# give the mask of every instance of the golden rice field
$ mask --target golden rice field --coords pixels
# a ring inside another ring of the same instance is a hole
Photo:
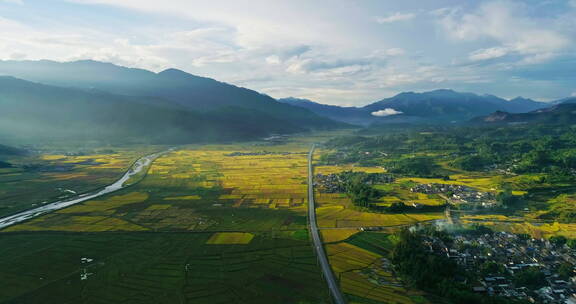
[[[481,221],[481,224],[497,231],[504,231],[521,234],[528,234],[535,238],[547,238],[559,235],[564,236],[571,239],[576,238],[576,224],[567,224],[555,222],[551,223],[538,223],[526,221],[522,221],[515,219],[507,221],[500,220],[496,221],[488,219]],[[461,220],[462,224],[474,224],[479,222],[472,220],[469,217]]]
[[[351,228],[349,229],[324,229],[320,231],[321,233],[322,241],[325,243],[331,243],[343,241],[347,239],[351,236],[359,232],[360,230],[356,228]]]
[[[343,292],[347,294],[364,298],[383,303],[413,303],[409,293],[392,274],[383,270],[381,266],[383,257],[380,255],[347,243],[338,243],[336,244],[327,244],[326,249],[332,269],[339,281]]]
[[[149,176],[143,184],[174,186],[185,189],[194,189],[200,187],[208,188],[217,187],[221,188],[222,192],[214,203],[232,207],[279,209],[288,209],[299,212],[305,211],[306,178],[306,155],[302,153],[285,155],[280,154],[228,156],[228,154],[238,151],[229,146],[227,150],[182,150],[171,154],[158,160],[153,165],[149,172]],[[196,195],[187,196],[165,198],[169,200],[201,199]]]
[[[157,159],[150,167],[146,176],[140,183],[110,195],[73,206],[10,228],[6,231],[34,231],[41,230],[64,231],[100,231],[117,230],[130,231],[151,230],[237,230],[302,229],[306,226],[307,152],[301,152],[256,154],[264,149],[260,147],[242,147],[235,145],[217,147],[221,150],[212,150],[207,147],[193,147],[172,152]],[[55,155],[47,158],[62,159]],[[111,227],[104,227],[107,223],[111,223]]]
[[[215,233],[207,240],[206,244],[217,245],[245,244],[249,244],[255,236],[251,233],[243,232],[223,232],[219,233]]]
[[[317,216],[319,228],[348,228],[372,226],[379,226],[383,227],[388,226],[395,226],[411,224],[424,221],[429,221],[443,218],[443,213],[426,213],[404,214],[395,214],[366,212],[360,211],[353,208],[347,208],[344,206],[335,204],[331,206],[325,206],[317,208]]]
[[[420,178],[410,177],[398,179],[398,182],[408,181],[425,184],[428,183],[451,184],[467,186],[479,189],[480,191],[493,192],[498,190],[502,181],[502,176],[482,174],[481,173],[475,174],[469,173],[471,174],[460,174],[450,175],[450,180],[446,180],[437,178]]]

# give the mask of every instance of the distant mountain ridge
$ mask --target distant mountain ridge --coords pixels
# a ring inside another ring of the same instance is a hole
[[[504,111],[514,113],[528,112],[549,106],[549,104],[520,97],[508,100],[491,95],[479,95],[471,93],[463,93],[445,89],[419,93],[411,92],[405,92],[376,102],[363,107],[344,107],[320,105],[311,101],[292,98],[282,99],[280,101],[306,108],[317,114],[337,120],[355,124],[366,125],[374,123],[399,122],[434,122],[465,121],[475,117],[499,111]],[[381,117],[377,117],[372,114],[383,110]]]
[[[235,86],[208,78],[196,76],[176,69],[168,69],[158,73],[140,69],[127,68],[108,63],[88,60],[64,63],[42,60],[44,61],[0,61],[0,75],[8,75],[16,78],[2,77],[4,86],[0,86],[0,98],[5,98],[10,91],[10,87],[7,83],[11,81],[17,83],[16,87],[28,86],[34,88],[29,92],[42,92],[43,96],[32,96],[20,90],[18,98],[44,106],[40,100],[50,101],[58,111],[66,111],[62,106],[81,111],[67,95],[76,98],[90,101],[83,104],[92,110],[108,111],[108,108],[97,108],[99,103],[120,107],[128,117],[136,117],[127,108],[136,107],[149,111],[155,111],[174,118],[173,122],[166,121],[162,122],[188,139],[198,139],[212,137],[213,133],[224,132],[216,137],[232,139],[235,135],[239,139],[253,138],[278,133],[290,133],[315,129],[325,129],[345,126],[343,124],[317,115],[303,108],[281,103],[270,97],[248,89]],[[69,90],[62,97],[61,101],[51,98],[50,94],[61,90]],[[151,112],[139,118],[155,121]],[[131,121],[131,127],[148,122]],[[206,136],[183,133],[207,132]],[[193,124],[209,126],[204,128],[191,128]],[[83,117],[89,121],[91,117]],[[0,113],[5,109],[0,108]]]
[[[43,61],[0,61],[0,75],[12,76],[26,80],[56,86],[84,89],[99,90],[119,95],[161,98],[170,103],[176,104],[194,111],[207,111],[229,106],[253,109],[286,119],[291,119],[300,125],[323,126],[335,125],[327,119],[323,119],[307,111],[281,103],[268,96],[252,90],[232,85],[209,78],[193,75],[177,69],[167,69],[159,73],[155,73],[147,70],[123,67],[112,64],[89,60],[62,63],[58,62],[42,60]]]
[[[489,124],[531,123],[554,124],[572,124],[576,123],[576,103],[568,102],[557,104],[546,108],[540,109],[526,113],[511,113],[500,111],[495,112],[489,115],[474,118],[470,122],[474,123]]]
[[[225,107],[201,113],[169,106],[161,106],[137,97],[59,87],[35,83],[11,77],[0,77],[0,137],[15,140],[21,139],[29,142],[59,140],[93,140],[117,143],[125,142],[166,143],[186,143],[225,140],[230,141],[254,139],[276,133],[285,134],[307,130],[291,122],[277,119],[256,110],[232,107]]]

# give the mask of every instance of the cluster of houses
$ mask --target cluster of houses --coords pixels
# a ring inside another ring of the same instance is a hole
[[[480,207],[489,208],[495,207],[497,204],[496,197],[493,193],[477,191],[476,189],[467,186],[451,184],[430,183],[428,184],[419,184],[411,188],[410,191],[413,192],[429,194],[443,194],[453,204],[473,204]]]
[[[454,237],[454,241],[448,244],[436,237],[427,237],[424,242],[432,253],[444,255],[456,261],[458,265],[477,277],[471,282],[466,282],[473,287],[474,292],[490,295],[529,301],[535,303],[546,303],[553,304],[576,303],[576,274],[573,267],[576,263],[576,252],[565,245],[554,244],[545,239],[534,239],[505,232],[498,232],[491,234],[458,234]],[[536,288],[523,285],[513,278],[529,268],[541,272],[546,281]],[[568,276],[560,274],[561,265],[567,266],[570,271]],[[487,271],[485,265],[490,262],[497,266],[494,272]]]
[[[344,187],[346,176],[346,172],[342,173],[336,173],[324,175],[325,174],[316,174],[314,178],[314,186],[318,188],[320,192],[325,193],[340,193],[346,191]],[[364,183],[371,185],[380,184],[391,183],[395,180],[393,176],[389,174],[379,173],[371,173],[363,175],[363,179]]]
[[[316,174],[314,177],[314,187],[318,189],[321,193],[338,193],[345,192],[344,186],[344,182],[343,177],[339,174],[326,174],[328,175],[320,174]]]

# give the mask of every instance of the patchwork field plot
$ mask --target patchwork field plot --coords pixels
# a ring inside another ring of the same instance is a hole
[[[349,197],[344,193],[323,193],[316,191],[315,196],[318,207],[317,210],[318,226],[322,228],[356,228],[370,226],[395,226],[411,224],[422,221],[428,221],[442,218],[444,214],[438,213],[426,213],[392,214],[371,212],[362,210],[354,206]],[[386,195],[381,198],[381,204],[386,206],[394,202],[400,201],[416,203],[424,205],[439,205],[444,204],[444,200],[431,196],[410,192],[398,182],[393,184],[377,185],[376,187],[383,188]],[[325,175],[350,170],[371,173],[381,173],[385,171],[379,167],[328,166],[317,166],[315,169],[315,174],[323,174]]]
[[[246,244],[250,243],[254,236],[253,234],[244,232],[223,232],[219,233],[216,233],[211,236],[206,243],[207,244],[219,245],[228,244]]]
[[[402,284],[394,275],[388,261],[384,258],[390,247],[390,241],[387,234],[371,232],[361,232],[343,241],[326,245],[328,256],[334,272],[339,279],[342,290],[353,303],[414,303],[419,294],[405,288]]]
[[[12,285],[0,291],[0,303],[150,303],[329,303],[330,299],[306,230],[306,153],[308,145],[297,149],[286,146],[225,145],[216,147],[194,146],[169,153],[157,159],[140,182],[117,192],[36,218],[1,231],[0,254],[12,257],[0,260],[0,281],[8,280]],[[33,261],[38,254],[45,258]]]
[[[306,153],[298,151],[287,151],[263,152],[260,147],[254,146],[245,147],[232,145],[218,147],[219,150],[213,150],[209,147],[194,147],[173,152],[161,157],[154,162],[145,178],[137,185],[97,200],[86,202],[28,222],[22,225],[12,227],[7,231],[37,231],[41,230],[64,231],[106,231],[111,230],[134,231],[145,230],[156,231],[223,230],[237,231],[296,230],[305,228],[306,220]],[[275,150],[281,149],[275,145]]]

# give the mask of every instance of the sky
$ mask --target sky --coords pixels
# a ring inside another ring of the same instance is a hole
[[[174,68],[256,90],[276,98],[292,96],[335,105],[360,106],[406,91],[423,91],[444,88],[510,98],[520,96],[545,101],[576,95],[576,0],[493,0],[479,1],[445,0],[426,1],[416,0],[388,1],[376,0],[102,0],[0,0],[0,60],[35,60],[46,59],[60,61],[91,59],[160,72],[167,68]]]

